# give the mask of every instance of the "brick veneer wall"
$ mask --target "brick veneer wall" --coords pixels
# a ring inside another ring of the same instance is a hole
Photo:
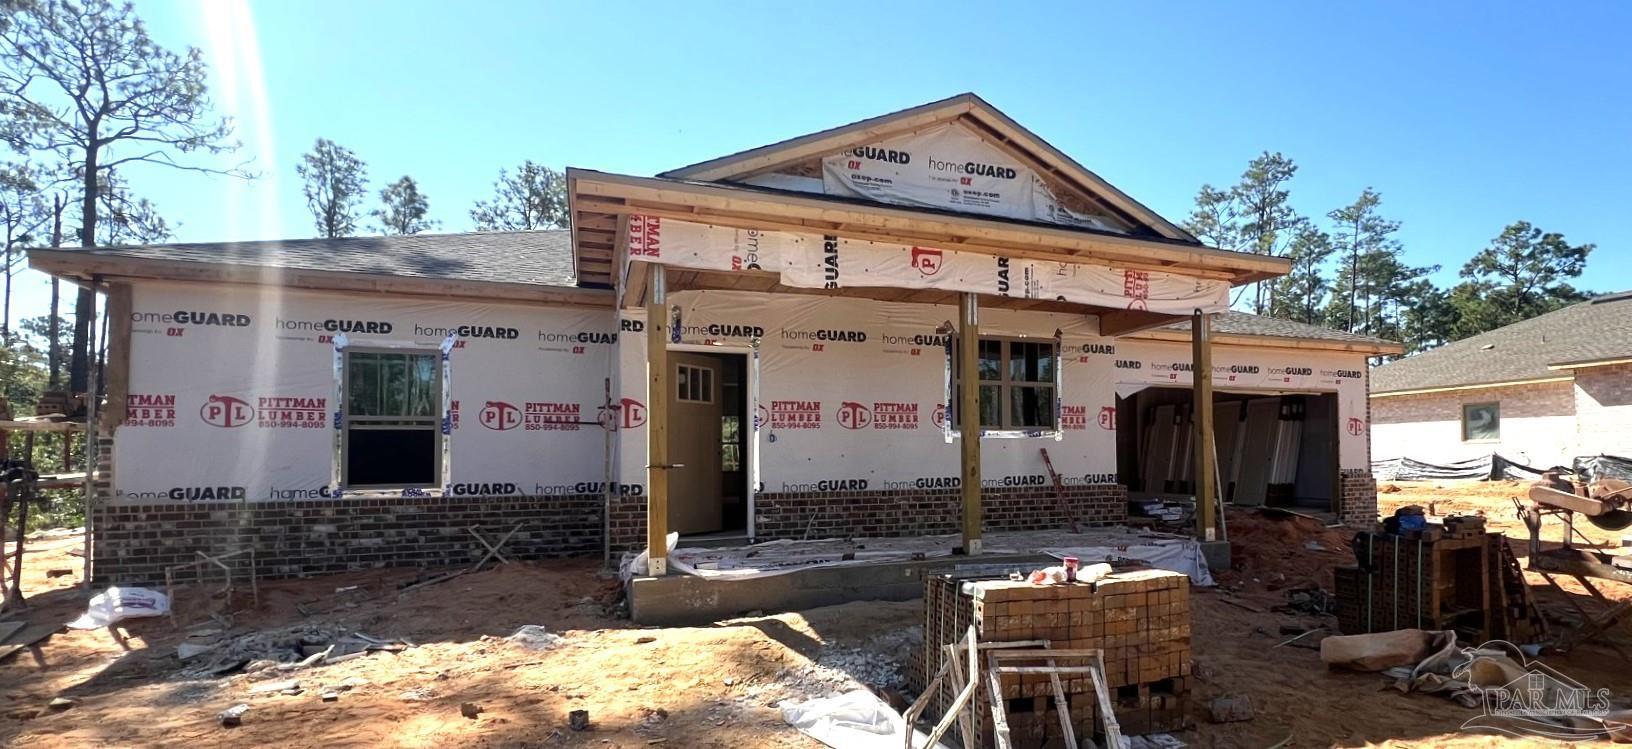
[[[1347,526],[1363,529],[1373,528],[1378,521],[1378,497],[1376,479],[1366,469],[1344,469],[1341,473],[1341,495],[1338,510],[1339,519]]]
[[[1609,454],[1632,457],[1632,365],[1623,364],[1574,370],[1574,398],[1578,452],[1583,455]]]
[[[536,558],[599,553],[602,549],[602,495],[570,496],[470,498],[349,498],[315,501],[217,502],[150,504],[103,502],[94,510],[95,536],[93,571],[97,584],[123,583],[152,584],[163,582],[165,567],[192,561],[197,550],[211,555],[253,546],[259,575],[282,577],[393,566],[472,564],[486,551],[466,529],[478,524],[494,544],[518,522],[525,523],[503,549],[512,558]]]
[[[756,495],[756,540],[865,536],[870,537],[951,534],[961,530],[961,494],[958,488],[941,489],[802,493],[765,493]],[[983,491],[983,528],[990,531],[1057,529],[1069,526],[1071,519],[1063,512],[1051,486],[1019,488],[988,488]],[[1119,484],[1066,486],[1065,494],[1070,511],[1083,525],[1100,526],[1124,523],[1127,516],[1127,490]],[[637,549],[645,546],[645,497],[624,497],[614,503],[612,513],[612,544],[614,549]]]

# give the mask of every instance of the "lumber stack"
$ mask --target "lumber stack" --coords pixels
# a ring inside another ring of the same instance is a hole
[[[925,646],[913,672],[916,689],[923,690],[923,674],[936,674],[944,657],[942,646],[959,641],[972,623],[981,643],[1045,640],[1055,649],[1103,649],[1109,696],[1125,735],[1182,730],[1190,671],[1190,619],[1187,575],[1159,570],[1142,570],[1114,574],[1094,583],[1035,585],[1027,582],[940,575],[925,580]],[[1002,675],[1000,682],[1015,746],[1039,746],[1060,732],[1058,718],[1051,707],[1051,684],[1047,675]],[[1090,676],[1063,676],[1070,717],[1079,737],[1099,731],[1096,698]],[[983,688],[976,709],[977,733],[990,742],[990,706]],[[944,685],[932,701],[934,714],[943,714],[958,693],[955,685]]]

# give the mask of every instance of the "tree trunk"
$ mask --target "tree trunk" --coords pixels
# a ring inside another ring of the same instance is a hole
[[[3,310],[3,316],[0,316],[0,340],[9,345],[11,332],[10,325],[10,313],[13,281],[11,269],[13,249],[9,243],[4,250],[4,270],[5,276]]]
[[[75,300],[75,315],[70,366],[70,391],[76,393],[85,392],[88,385],[91,343],[88,339],[88,328],[91,318],[95,313],[95,292],[88,286],[80,286]],[[80,229],[80,247],[89,248],[95,246],[95,232],[98,216],[97,149],[93,146],[87,149],[83,173],[82,222]],[[94,129],[90,134],[90,142],[95,143],[96,135]]]
[[[48,323],[48,345],[49,387],[54,390],[60,387],[60,332],[60,281],[54,274],[51,279],[51,296]],[[60,249],[62,242],[62,216],[64,208],[60,195],[53,196],[54,212],[52,240],[51,247]]]

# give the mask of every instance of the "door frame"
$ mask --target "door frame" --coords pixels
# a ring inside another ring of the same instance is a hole
[[[698,344],[668,343],[665,350],[671,351],[710,354],[739,355],[743,357],[744,369],[747,380],[746,408],[744,416],[745,424],[751,428],[745,440],[746,454],[744,458],[746,467],[746,534],[750,541],[756,538],[756,501],[760,483],[759,448],[759,426],[757,422],[759,395],[760,362],[759,347],[753,344]]]

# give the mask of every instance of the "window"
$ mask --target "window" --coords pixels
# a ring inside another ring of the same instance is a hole
[[[439,458],[441,383],[436,353],[347,350],[344,371],[345,410],[343,428],[343,482],[349,487],[386,486],[432,486],[439,482]]]
[[[1015,430],[1030,429],[1053,429],[1055,425],[1055,369],[1057,362],[1055,346],[1052,341],[982,337],[979,343],[978,373],[980,423],[983,428]],[[962,423],[955,410],[961,389],[956,363],[958,347],[954,344],[952,367],[954,429]]]
[[[1499,440],[1500,433],[1499,403],[1464,404],[1462,408],[1462,432],[1464,441],[1482,441]]]
[[[714,402],[713,389],[713,372],[711,368],[682,364],[677,365],[676,394],[677,400],[683,402],[710,403]]]

